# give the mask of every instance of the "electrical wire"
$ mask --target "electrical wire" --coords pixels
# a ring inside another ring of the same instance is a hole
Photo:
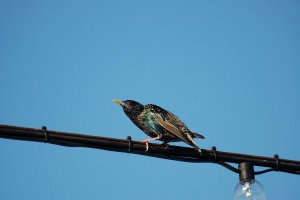
[[[80,134],[61,132],[49,130],[44,126],[40,129],[4,125],[0,125],[0,138],[48,143],[70,147],[80,147],[93,148],[111,151],[136,154],[153,157],[178,161],[196,163],[216,163],[226,168],[235,173],[239,173],[240,170],[227,163],[234,163],[239,164],[243,162],[250,162],[255,166],[265,167],[269,169],[255,172],[256,176],[257,175],[273,171],[277,171],[299,175],[300,175],[300,161],[292,160],[282,159],[277,155],[270,157],[258,156],[236,153],[217,151],[215,146],[211,150],[203,149],[203,155],[201,156],[192,148],[170,145],[166,146],[159,144],[151,143],[147,152],[145,152],[145,143],[132,140],[130,136],[125,139],[110,138],[90,135]]]

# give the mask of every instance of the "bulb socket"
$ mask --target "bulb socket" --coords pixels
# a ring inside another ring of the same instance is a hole
[[[248,162],[244,162],[239,164],[239,179],[241,182],[245,182],[249,181],[250,182],[254,180],[255,180],[254,173],[254,168],[252,163]]]

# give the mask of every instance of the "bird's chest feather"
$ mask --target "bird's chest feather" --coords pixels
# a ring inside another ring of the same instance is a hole
[[[163,134],[165,132],[163,128],[155,121],[155,117],[156,118],[158,117],[152,112],[143,112],[138,118],[139,124],[140,124],[143,131],[152,137],[154,137],[158,135],[159,134]]]

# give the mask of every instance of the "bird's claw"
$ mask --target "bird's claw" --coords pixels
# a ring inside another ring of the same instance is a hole
[[[166,149],[170,148],[169,147],[169,144],[167,143],[162,143],[162,146]]]
[[[146,147],[145,151],[146,153],[149,149],[149,142],[147,141],[145,141]]]

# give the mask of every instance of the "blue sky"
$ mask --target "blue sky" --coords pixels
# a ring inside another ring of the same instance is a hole
[[[38,128],[45,125],[51,130],[91,134],[124,139],[130,134],[135,141],[148,138],[128,120],[121,109],[112,99],[134,99],[144,104],[151,103],[159,105],[178,115],[192,130],[202,133],[208,139],[196,141],[203,149],[215,145],[219,150],[267,156],[277,153],[283,158],[299,160],[300,103],[300,5],[299,1],[165,1],[43,1],[0,1],[0,70],[1,110],[0,123],[4,124]],[[0,199],[10,200],[21,199],[110,199],[232,199],[232,191],[238,180],[237,175],[217,165],[183,163],[134,155],[80,148],[69,148],[46,144],[0,139],[0,189]],[[299,199],[300,176],[273,172],[255,177],[264,185],[268,199]]]

